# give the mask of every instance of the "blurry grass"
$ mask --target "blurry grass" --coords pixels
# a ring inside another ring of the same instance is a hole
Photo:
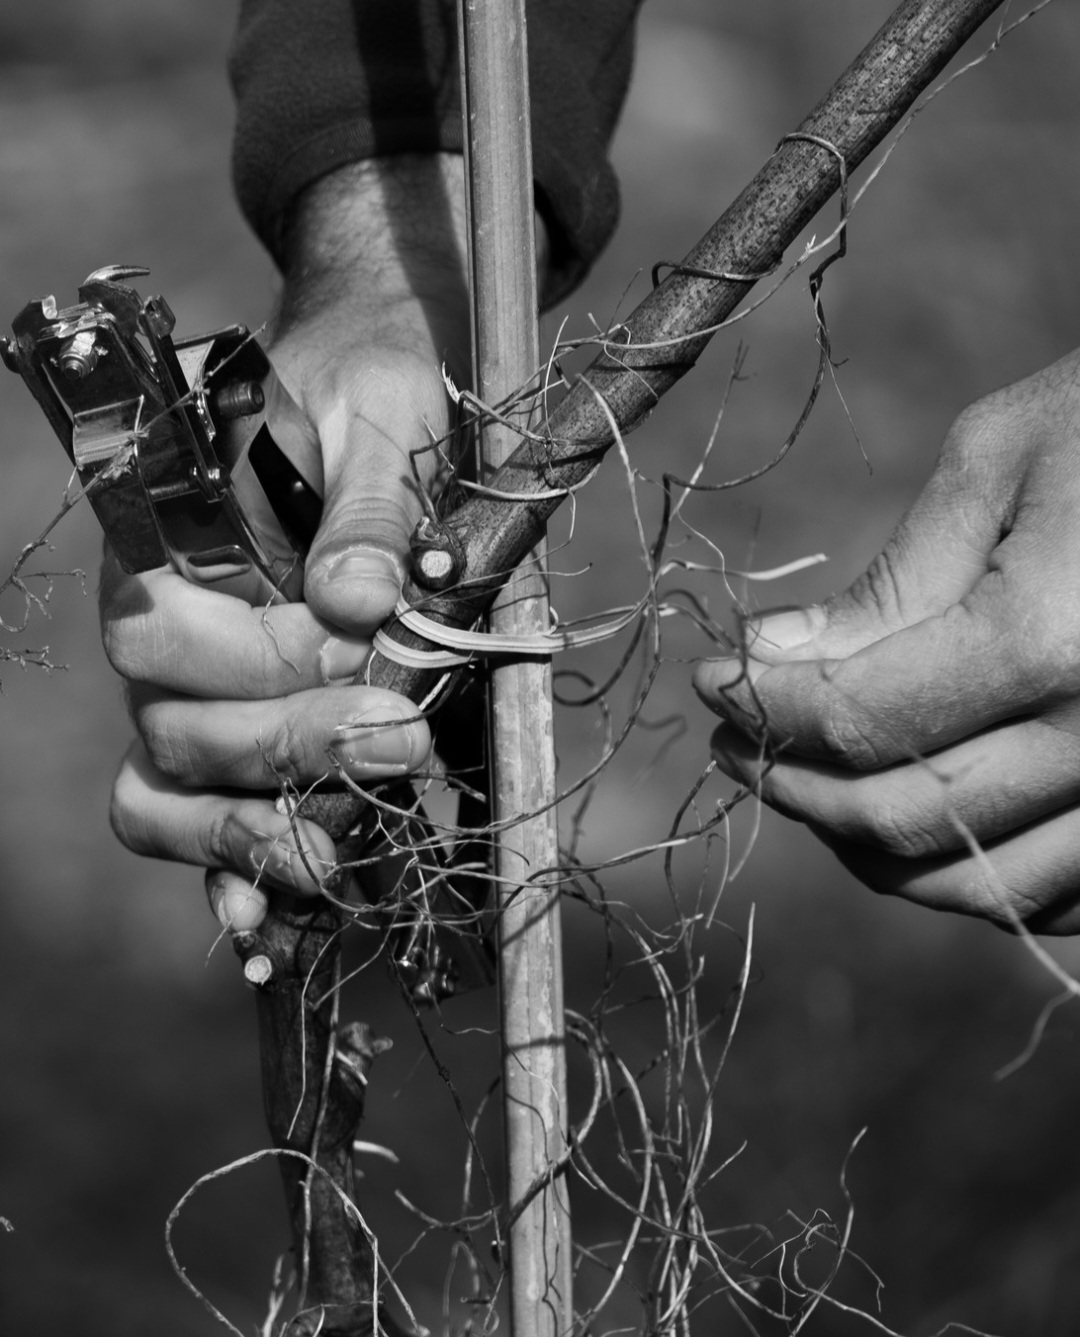
[[[885,1277],[888,1322],[905,1333],[932,1333],[949,1318],[1017,1337],[1073,1337],[1080,1299],[1073,1135],[1079,1098],[1076,1017],[1062,1009],[1032,1063],[1000,1086],[990,1074],[1019,1050],[1050,986],[1013,942],[989,929],[873,900],[800,830],[769,817],[745,875],[725,894],[724,917],[738,930],[757,901],[759,970],[721,1095],[722,1137],[749,1148],[715,1187],[718,1225],[840,1208],[838,1170],[858,1128],[870,1126],[849,1172],[857,1213],[855,1245]],[[59,586],[53,621],[31,628],[71,670],[52,679],[6,671],[0,713],[3,748],[0,1059],[4,1076],[0,1210],[17,1228],[0,1242],[0,1331],[203,1334],[210,1326],[169,1276],[159,1240],[164,1214],[196,1174],[262,1144],[252,1019],[227,950],[204,962],[213,935],[196,874],[133,860],[114,844],[104,824],[109,779],[128,732],[118,690],[97,649],[93,600]],[[969,400],[1062,354],[1075,340],[1074,268],[1077,9],[1059,2],[947,95],[916,125],[852,224],[850,257],[831,271],[824,295],[844,390],[875,471],[869,475],[835,399],[823,404],[784,469],[742,491],[695,502],[694,518],[722,544],[731,563],[769,565],[827,546],[831,563],[768,590],[769,601],[815,599],[858,573],[921,485],[952,416]],[[268,266],[237,218],[226,187],[230,109],[221,69],[232,7],[151,0],[91,6],[73,3],[2,9],[0,301],[8,319],[33,295],[69,296],[88,270],[113,260],[147,262],[187,330],[262,318],[273,288]],[[646,7],[638,75],[618,146],[626,225],[572,308],[571,329],[611,316],[631,275],[684,252],[891,7],[876,0],[742,4],[710,0],[666,0]],[[355,1005],[399,1042],[377,1073],[367,1134],[402,1155],[400,1179],[374,1166],[370,1184],[450,1202],[459,1166],[444,1144],[446,1108],[420,1067],[402,1010],[374,980]],[[729,475],[772,453],[799,409],[815,359],[809,307],[800,280],[761,313],[715,466]],[[180,1234],[183,1257],[237,1322],[254,1322],[281,1230],[272,1173],[217,1189]],[[597,853],[618,851],[670,816],[657,796],[680,792],[701,761],[707,730],[677,665],[666,669],[649,715],[687,711],[692,729],[644,786],[633,782],[647,756],[631,751],[595,810],[588,838]],[[49,518],[65,479],[63,456],[21,386],[2,378],[4,561]],[[654,476],[694,458],[709,431],[737,337],[725,339],[630,443],[637,465]],[[565,587],[560,612],[616,601],[635,560],[600,486],[582,494],[577,530],[594,573]],[[68,523],[50,565],[94,567],[99,540],[84,513]],[[735,943],[721,934],[710,969],[719,1008],[731,984]],[[855,1329],[824,1312],[808,1328],[827,1337]],[[639,902],[651,893],[628,875],[620,888]],[[406,1224],[388,1212],[391,1252]]]

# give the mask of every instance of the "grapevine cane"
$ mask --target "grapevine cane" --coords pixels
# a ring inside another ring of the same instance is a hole
[[[540,541],[546,521],[564,498],[591,473],[616,437],[640,423],[661,397],[695,362],[717,327],[730,316],[759,279],[775,272],[787,247],[847,177],[884,138],[968,38],[1000,5],[1003,0],[905,0],[817,106],[778,149],[708,233],[632,313],[543,424],[539,439],[525,439],[478,494],[445,520],[445,546],[457,570],[458,584],[435,591],[414,578],[405,587],[403,600],[449,628],[468,628],[484,614],[515,568]],[[326,970],[340,922],[335,913],[324,908],[277,913],[240,944],[249,979],[260,985],[265,1078],[276,1083],[283,1073],[323,1117],[308,1125],[291,1110],[288,1128],[273,1127],[276,1142],[284,1135],[302,1142],[300,1128],[319,1130],[337,1102],[335,1083],[324,1079],[336,1067],[326,1020],[314,1024],[303,1002],[309,972],[316,961]],[[341,1201],[327,1199],[328,1220],[313,1231],[310,1211],[292,1212],[297,1251],[309,1258],[309,1302],[356,1314],[357,1295],[371,1295],[370,1256],[356,1232],[334,1226]],[[350,794],[317,794],[304,801],[298,811],[321,824],[338,842],[343,861],[369,840],[376,814],[365,800]],[[445,671],[376,655],[363,680],[423,701],[441,682]],[[386,631],[405,650],[431,650],[432,641],[395,619]],[[325,1167],[336,1183],[351,1193],[351,1170],[338,1161]],[[323,1333],[372,1333],[370,1309],[365,1326],[323,1326]],[[322,1076],[315,1089],[302,1078],[305,1067]],[[268,1091],[268,1112],[282,1104]],[[317,985],[309,997],[323,997]]]

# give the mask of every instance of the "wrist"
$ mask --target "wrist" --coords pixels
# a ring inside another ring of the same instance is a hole
[[[399,344],[413,349],[429,344],[437,361],[446,361],[458,382],[468,381],[470,340],[466,250],[464,163],[459,155],[431,154],[371,159],[347,165],[313,183],[296,201],[289,225],[284,261],[285,283],[277,322],[279,335],[317,318],[327,333],[338,332],[351,343]]]

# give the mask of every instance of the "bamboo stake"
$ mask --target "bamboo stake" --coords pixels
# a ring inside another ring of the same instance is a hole
[[[503,1100],[507,1174],[511,1337],[559,1337],[572,1329],[570,1217],[564,1179],[544,1179],[565,1159],[566,1089],[559,888],[558,849],[551,671],[548,661],[525,659],[502,664],[490,673],[491,751],[494,816],[501,829],[497,839],[500,1013],[503,1050]],[[466,153],[474,375],[479,398],[492,404],[506,399],[533,374],[540,357],[524,0],[458,0]],[[491,629],[499,633],[529,634],[549,626],[547,591],[537,564],[543,549],[543,536],[496,600],[490,614]],[[514,426],[490,421],[478,433],[483,478],[510,457],[521,436]]]

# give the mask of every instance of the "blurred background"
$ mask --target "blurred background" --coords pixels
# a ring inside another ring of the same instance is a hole
[[[988,927],[880,901],[855,885],[803,830],[766,814],[744,870],[724,892],[702,994],[705,1013],[727,1001],[752,906],[756,907],[754,979],[716,1104],[718,1157],[747,1148],[716,1182],[710,1207],[716,1228],[757,1221],[784,1233],[819,1209],[842,1215],[841,1166],[857,1133],[868,1130],[846,1174],[856,1211],[852,1246],[883,1279],[881,1320],[903,1334],[934,1334],[949,1320],[1012,1337],[1072,1337],[1080,1310],[1080,1188],[1074,1144],[1080,1101],[1080,1024],[1072,1006],[1056,1011],[1033,1058],[1003,1082],[993,1073],[1020,1053],[1056,985],[1019,944]],[[36,568],[88,573],[55,581],[47,612],[2,635],[6,650],[47,645],[60,673],[0,664],[0,869],[0,1213],[15,1229],[0,1237],[0,1331],[194,1337],[216,1326],[172,1276],[161,1241],[166,1214],[196,1177],[263,1146],[252,1001],[204,906],[199,874],[132,858],[114,842],[105,819],[111,777],[129,733],[120,692],[98,645],[93,592],[100,540],[87,507],[75,509]],[[1076,345],[1075,222],[1080,213],[1077,7],[1055,3],[1010,38],[994,58],[956,83],[918,120],[853,218],[848,258],[829,272],[824,294],[840,382],[872,473],[831,389],[784,466],[748,488],[694,500],[687,512],[737,567],[766,568],[823,550],[829,563],[745,596],[766,604],[811,601],[847,584],[870,560],[927,476],[950,420],[970,400],[1042,366]],[[106,263],[145,263],[187,332],[264,319],[274,301],[274,273],[236,212],[227,183],[231,109],[223,66],[235,9],[216,0],[57,0],[45,7],[0,0],[0,308],[5,325],[32,296],[71,301],[85,274]],[[884,0],[653,0],[643,13],[636,79],[616,145],[625,216],[615,243],[565,311],[570,333],[608,322],[645,292],[652,263],[682,256],[892,9]],[[691,468],[709,435],[739,339],[749,353],[710,468],[728,478],[770,458],[800,412],[817,360],[804,272],[745,326],[724,337],[630,443],[635,465],[648,475]],[[462,1160],[445,1135],[453,1108],[421,1056],[410,1018],[376,972],[357,989],[356,1011],[397,1041],[373,1083],[365,1136],[394,1147],[401,1164],[370,1169],[364,1205],[391,1259],[415,1231],[392,1192],[433,1211],[452,1211]],[[684,662],[709,652],[701,636],[678,633],[646,714],[685,716],[686,730],[659,758],[657,736],[634,742],[611,769],[587,818],[582,853],[598,860],[661,836],[707,754],[709,723],[691,695]],[[244,1332],[259,1322],[285,1225],[273,1169],[265,1165],[219,1181],[196,1198],[177,1231],[188,1274]],[[58,510],[67,476],[63,454],[22,385],[0,377],[0,563],[4,571]],[[563,570],[591,569],[555,598],[561,612],[597,609],[635,597],[640,573],[620,470],[610,466],[583,499]],[[406,1262],[401,1281],[428,1323],[438,1321],[445,1247]],[[596,993],[596,937],[570,919],[568,970],[579,1006]],[[620,874],[614,888],[643,913],[667,913],[657,867],[647,863]],[[481,1091],[492,1063],[491,1040],[453,1040],[465,1085]],[[561,751],[566,776],[588,764],[591,732],[568,712]],[[828,1337],[870,1327],[822,1310],[805,1330]],[[478,1028],[490,1023],[490,1001],[470,1001],[460,1015]],[[1066,969],[1080,967],[1080,946],[1047,944]],[[736,856],[752,841],[750,814],[732,830]],[[731,597],[715,582],[710,607],[723,619]],[[732,1314],[708,1331],[747,1331]],[[8,593],[0,613],[15,621],[21,604]]]

